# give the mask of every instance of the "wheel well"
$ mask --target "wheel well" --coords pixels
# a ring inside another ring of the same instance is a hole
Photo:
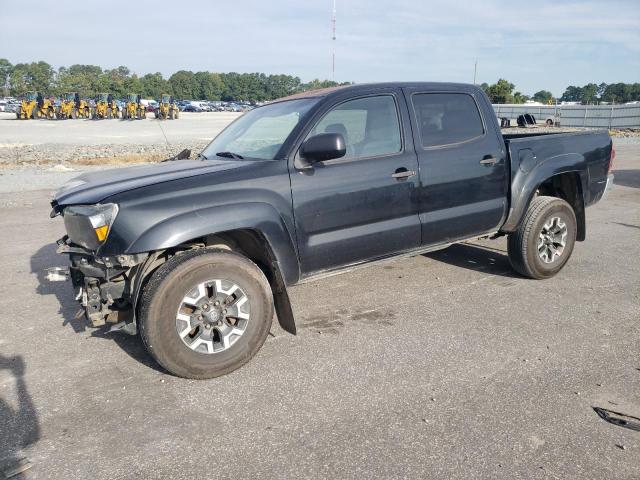
[[[576,217],[577,225],[577,230],[576,241],[584,241],[586,237],[586,227],[585,212],[581,181],[578,173],[574,172],[568,172],[553,176],[547,179],[539,185],[536,191],[537,195],[551,196],[563,199],[572,206]]]
[[[220,248],[239,253],[255,263],[263,272],[269,283],[272,290],[277,317],[282,328],[289,333],[296,334],[295,322],[284,279],[278,265],[277,260],[266,237],[261,232],[251,229],[241,229],[232,231],[222,232],[190,240],[162,254],[164,259],[180,252],[197,248]]]

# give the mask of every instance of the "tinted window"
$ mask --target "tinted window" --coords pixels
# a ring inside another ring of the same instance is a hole
[[[395,101],[391,95],[369,97],[348,101],[337,106],[325,115],[310,133],[308,137],[322,133],[339,133],[344,137],[348,153],[342,158],[359,158],[377,156],[395,153],[401,151],[401,141],[400,128]]]
[[[423,147],[430,147],[461,142],[481,136],[484,132],[482,121],[476,104],[472,96],[465,94],[436,93],[432,94],[416,94],[412,96],[412,100],[416,114]]]

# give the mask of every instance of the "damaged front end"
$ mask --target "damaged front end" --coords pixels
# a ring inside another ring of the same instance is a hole
[[[70,280],[74,289],[76,299],[84,309],[87,320],[94,327],[99,327],[108,323],[113,325],[111,331],[119,330],[134,335],[136,334],[135,311],[136,299],[140,290],[144,271],[150,254],[121,255],[100,257],[93,251],[71,242],[69,236],[65,236],[57,241],[58,246],[57,253],[69,255],[70,267],[56,267],[48,270],[47,279],[51,281]]]

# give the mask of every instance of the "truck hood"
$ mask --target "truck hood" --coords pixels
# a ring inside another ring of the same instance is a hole
[[[178,160],[154,164],[89,172],[74,178],[61,187],[55,194],[52,203],[55,209],[59,206],[74,204],[95,204],[106,198],[119,193],[155,184],[189,177],[241,168],[250,168],[256,161],[220,160]]]

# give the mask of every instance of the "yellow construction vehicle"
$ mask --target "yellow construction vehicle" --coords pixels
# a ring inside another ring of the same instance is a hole
[[[167,119],[178,119],[179,115],[179,110],[177,106],[174,101],[173,97],[167,94],[162,94],[159,102],[155,110],[155,117],[162,120]]]
[[[103,93],[99,93],[95,101],[95,106],[92,113],[92,119],[105,119],[118,118],[119,114],[119,107],[114,99],[112,94]]]
[[[146,118],[146,107],[141,102],[141,96],[138,94],[129,94],[124,108],[122,112],[122,119],[142,119]]]
[[[55,117],[55,112],[54,107],[50,99],[45,99],[42,94],[42,93],[29,91],[25,94],[22,100],[20,108],[16,112],[16,117],[19,119],[31,119],[47,118],[51,119]]]
[[[63,119],[90,118],[91,114],[91,110],[89,104],[84,100],[82,100],[77,92],[67,92],[63,94],[61,103],[58,107],[56,114],[57,119]]]
[[[37,92],[33,92],[29,91],[31,92],[26,92],[22,99],[20,108],[16,110],[16,115],[17,119],[28,119],[32,118],[34,110],[36,109],[37,103]]]

